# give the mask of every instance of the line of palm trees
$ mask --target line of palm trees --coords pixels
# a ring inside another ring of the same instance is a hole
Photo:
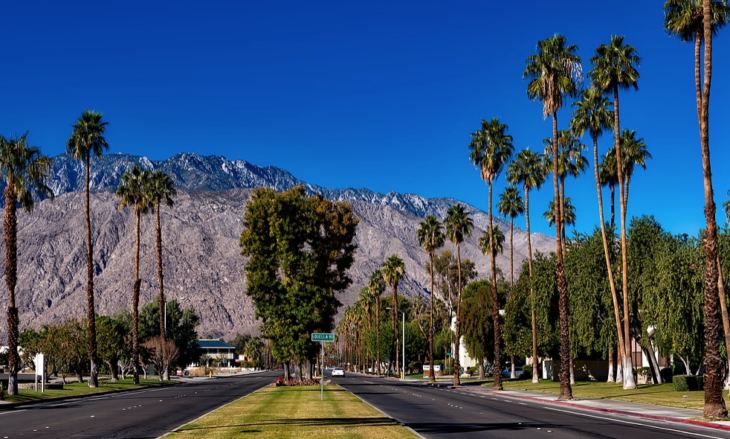
[[[17,377],[21,364],[18,352],[19,322],[15,293],[17,281],[17,207],[32,212],[34,205],[34,197],[53,198],[54,194],[46,184],[51,170],[51,159],[41,153],[40,148],[29,145],[27,133],[21,136],[6,138],[0,135],[0,177],[7,184],[4,190],[5,204],[4,227],[6,254],[6,282],[9,294],[8,317],[9,376],[8,393],[16,396],[18,392]],[[90,367],[89,387],[98,387],[98,363],[95,321],[93,244],[91,229],[90,194],[90,169],[92,156],[100,157],[110,147],[104,137],[108,124],[100,112],[86,110],[72,127],[72,133],[67,142],[66,149],[68,155],[83,162],[85,167],[85,209],[87,265],[87,326]],[[160,311],[164,305],[160,208],[163,203],[172,208],[176,192],[172,179],[162,171],[143,171],[137,167],[130,172],[125,173],[116,194],[120,199],[120,207],[133,206],[137,222],[137,244],[135,258],[135,282],[133,287],[134,319],[134,361],[138,366],[137,313],[140,281],[138,275],[139,253],[139,223],[140,215],[154,209],[157,216],[156,236],[160,303]],[[160,312],[160,333],[164,337],[163,313]],[[139,383],[138,367],[135,367],[134,382]]]

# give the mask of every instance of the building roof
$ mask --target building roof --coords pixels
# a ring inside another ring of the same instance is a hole
[[[201,348],[206,349],[234,349],[237,347],[216,339],[211,340],[207,339],[200,339],[202,340],[197,340],[196,344]]]

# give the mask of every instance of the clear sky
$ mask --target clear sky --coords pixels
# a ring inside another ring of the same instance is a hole
[[[51,157],[63,152],[74,121],[86,107],[103,112],[110,123],[107,137],[112,150],[162,160],[182,151],[217,155],[285,168],[304,181],[334,188],[363,187],[380,192],[412,192],[428,197],[451,196],[487,210],[487,189],[468,159],[469,133],[478,129],[481,118],[499,117],[514,137],[516,149],[542,149],[542,139],[551,135],[551,121],[543,119],[541,103],[528,101],[522,76],[526,57],[535,52],[537,41],[559,32],[579,47],[585,72],[595,48],[618,33],[641,54],[639,90],[621,94],[621,123],[644,139],[653,157],[646,171],[637,171],[630,188],[629,215],[653,214],[670,232],[695,234],[704,223],[701,161],[694,89],[693,47],[663,32],[663,2],[618,0],[613,2],[553,1],[490,2],[484,1],[307,1],[42,2],[29,0],[2,4],[0,92],[0,132],[7,136],[30,131],[31,141]],[[711,110],[711,142],[716,198],[719,208],[730,186],[726,164],[730,162],[730,29],[724,29],[715,41]],[[592,168],[582,178],[568,181],[566,193],[577,207],[577,230],[590,231],[599,222]],[[551,233],[541,216],[552,196],[551,184],[531,197],[532,230]],[[568,128],[570,108],[559,111],[559,128]],[[600,154],[610,148],[610,134],[599,141]],[[503,174],[496,185],[495,200],[505,185]],[[718,208],[718,220],[724,221],[724,213]]]

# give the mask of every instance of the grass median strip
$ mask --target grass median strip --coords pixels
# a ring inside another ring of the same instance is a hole
[[[79,382],[65,384],[63,389],[46,389],[44,393],[30,389],[19,389],[19,395],[8,395],[5,393],[3,400],[9,402],[25,402],[60,397],[68,397],[92,394],[96,393],[129,389],[134,389],[174,384],[174,381],[168,381],[162,382],[157,379],[140,379],[140,384],[136,386],[131,378],[130,379],[120,380],[116,382],[112,382],[104,380],[100,380],[100,385],[95,388],[88,388],[88,382],[78,383]]]
[[[340,438],[416,438],[414,434],[394,421],[375,410],[341,387],[334,385],[327,385],[324,394],[324,401],[320,401],[320,388],[315,386],[289,387],[266,387],[235,402],[221,408],[185,426],[168,437],[177,438],[188,438],[217,439],[245,437],[268,438],[293,437]]]

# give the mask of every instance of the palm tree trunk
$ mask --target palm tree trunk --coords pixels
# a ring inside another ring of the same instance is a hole
[[[155,207],[156,213],[156,244],[158,269],[159,289],[159,314],[160,332],[163,342],[166,340],[165,322],[166,314],[166,303],[164,293],[162,259],[162,240],[160,214],[160,203],[158,202]],[[169,368],[164,368],[162,380],[169,380]]]
[[[460,251],[460,244],[456,243],[457,253],[458,280],[457,303],[457,309],[455,327],[454,361],[454,385],[460,385],[460,339],[461,335],[460,328],[460,323],[461,316],[460,312],[461,306],[462,278]]]
[[[565,228],[564,217],[565,213],[564,208],[565,199],[564,188],[564,183],[565,177],[561,176],[559,180],[559,184],[560,186],[559,190],[560,198],[560,207],[561,229],[560,235],[561,239],[561,246],[563,254],[563,259],[565,259],[565,254],[566,250],[565,248],[566,244],[565,237]]]
[[[90,376],[88,384],[90,388],[94,388],[98,386],[98,369],[97,347],[95,323],[94,287],[93,282],[94,271],[93,266],[93,248],[91,238],[90,203],[90,153],[86,153],[86,162],[85,177],[86,181],[85,192],[85,214],[87,238],[87,312],[88,340],[90,363]]]
[[[376,345],[377,365],[376,363],[377,371],[377,375],[380,376],[380,369],[381,365],[380,358],[380,344],[379,346],[380,340],[380,320],[379,316],[380,312],[380,297],[376,295]]]
[[[723,278],[722,267],[719,258],[719,250],[718,253],[718,292],[721,308],[721,312],[726,348],[726,352],[730,352],[730,317],[728,312]],[[730,390],[730,362],[728,362],[728,375],[726,375],[726,380],[725,389]]]
[[[611,229],[615,229],[615,187],[614,183],[609,185],[611,196],[610,202],[611,216],[610,225]]]
[[[431,290],[430,313],[429,343],[429,363],[430,367],[429,374],[429,383],[435,383],[434,358],[433,344],[434,326],[434,275],[433,252],[429,253],[430,263]]]
[[[597,195],[599,210],[599,215],[604,255],[606,263],[608,278],[610,286],[617,332],[620,345],[624,345],[623,335],[619,310],[618,297],[614,280],[605,227],[602,193],[598,169],[598,156],[597,135],[592,135],[593,141],[594,171],[594,176],[596,181]],[[609,365],[610,369],[609,376],[609,382],[613,382],[613,371],[611,362],[612,358],[611,348],[609,348],[609,354],[610,358]],[[611,185],[611,212],[612,218],[611,220],[613,228],[613,202],[614,194],[613,185]],[[620,355],[619,353],[618,361],[622,361]]]
[[[489,232],[492,279],[492,295],[493,307],[492,311],[494,334],[494,374],[493,390],[499,391],[503,390],[501,379],[501,368],[502,366],[500,348],[500,342],[501,338],[499,330],[499,309],[497,285],[495,245],[493,234],[492,201],[492,183],[490,180],[489,185]]]
[[[18,312],[15,301],[15,289],[17,281],[17,194],[12,179],[8,179],[8,183],[4,191],[5,205],[4,231],[5,235],[6,259],[6,280],[9,296],[9,303],[7,316],[8,328],[8,363],[9,367],[8,390],[8,395],[18,395],[18,380],[17,375],[21,366],[21,361],[18,354],[19,320]]]
[[[559,298],[560,332],[560,395],[558,400],[572,400],[572,389],[570,383],[570,343],[568,327],[568,312],[567,289],[563,261],[563,255],[561,234],[562,230],[562,218],[559,204],[560,196],[559,192],[558,145],[557,116],[557,112],[553,112],[553,156],[556,160],[553,160],[554,208],[554,215],[556,227],[556,252],[557,256],[556,273]]]
[[[135,212],[136,220],[136,237],[135,260],[135,281],[133,287],[133,310],[132,345],[134,377],[134,384],[139,384],[139,351],[138,328],[138,311],[140,286],[141,282],[139,278],[139,264],[140,242],[140,225],[141,213],[137,211]]]
[[[400,339],[400,337],[398,337],[397,324],[398,307],[397,294],[397,282],[392,284],[393,292],[393,333],[395,337],[396,343],[396,354],[395,371],[397,375],[399,368]]]
[[[709,105],[712,69],[712,16],[710,0],[703,0],[704,28],[704,82],[703,86],[700,125],[705,203],[706,232],[705,251],[706,263],[704,287],[705,291],[704,306],[705,328],[704,332],[706,349],[704,363],[706,367],[704,379],[705,385],[705,399],[703,413],[705,417],[726,417],[728,413],[722,394],[722,380],[723,376],[722,359],[719,353],[719,322],[717,316],[719,298],[718,287],[718,259],[717,252],[718,248],[717,227],[715,219],[716,208],[713,196],[709,138]]]
[[[613,353],[612,347],[610,344],[608,347],[608,377],[607,382],[615,382],[614,375]]]
[[[622,288],[624,315],[624,359],[623,370],[624,374],[623,389],[635,389],[636,385],[633,375],[633,368],[631,354],[629,324],[630,318],[628,296],[628,277],[626,231],[626,209],[624,193],[622,162],[620,138],[619,100],[618,87],[614,85],[614,100],[615,146],[617,162],[617,175],[619,183],[619,201],[621,225],[622,279]]]
[[[531,316],[532,342],[532,383],[539,383],[538,361],[537,348],[536,325],[535,305],[534,300],[534,294],[532,282],[532,259],[531,238],[529,212],[529,190],[526,184],[524,185],[525,197],[525,206],[526,226],[528,253],[528,264],[530,284]]]
[[[617,359],[616,372],[616,376],[615,383],[623,383],[623,376],[624,378],[623,369],[623,362],[624,356],[623,352],[624,348],[622,343],[619,342],[617,346]]]

